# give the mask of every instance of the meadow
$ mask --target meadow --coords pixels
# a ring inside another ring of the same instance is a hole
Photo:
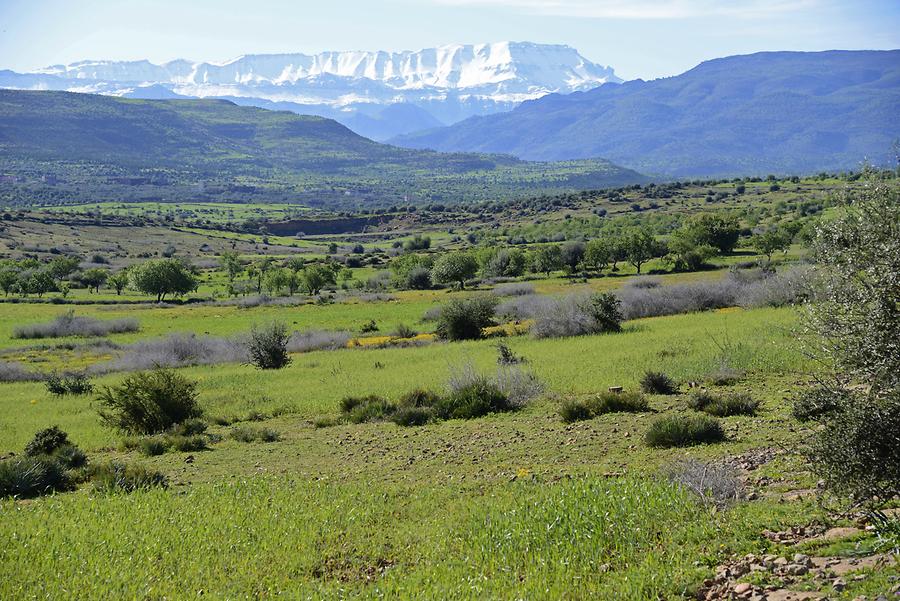
[[[736,197],[734,181],[691,185],[687,201],[638,212],[621,208],[636,200],[647,205],[659,190],[622,190],[625,200],[564,199],[541,221],[529,216],[529,203],[503,208],[505,234],[489,235],[490,226],[467,232],[443,209],[385,231],[293,239],[224,228],[262,207],[190,206],[190,210],[224,229],[182,221],[174,230],[151,221],[90,226],[58,220],[83,220],[95,205],[54,207],[6,224],[7,257],[18,262],[35,255],[49,265],[60,239],[84,256],[103,252],[111,273],[161,259],[163,243],[175,246],[174,258],[195,265],[193,290],[160,304],[133,285],[120,294],[106,286],[92,293],[72,278],[71,291],[8,295],[0,306],[0,362],[29,370],[30,380],[0,382],[0,461],[16,461],[38,430],[57,425],[87,456],[87,468],[118,462],[164,476],[167,486],[109,491],[84,476],[73,489],[28,499],[0,498],[0,599],[218,598],[575,599],[712,599],[719,585],[774,595],[817,591],[833,599],[875,598],[896,586],[898,564],[854,566],[839,588],[815,570],[785,578],[768,569],[721,577],[722,567],[748,555],[793,558],[799,553],[842,561],[889,555],[885,534],[823,492],[798,451],[813,427],[796,420],[791,403],[829,367],[801,352],[804,292],[777,278],[804,270],[811,253],[798,228],[789,229],[801,201],[847,183],[821,178],[771,186],[762,180],[751,204]],[[146,451],[170,434],[139,436],[117,430],[101,419],[102,393],[134,375],[126,364],[111,363],[132,350],[176,334],[243,346],[252,330],[276,322],[290,331],[337,333],[339,342],[326,350],[293,351],[282,369],[263,369],[227,354],[178,362],[174,372],[196,386],[203,444]],[[672,258],[654,250],[641,274],[626,260],[598,270],[530,269],[510,277],[488,277],[485,264],[460,287],[446,281],[417,290],[398,283],[394,262],[417,252],[422,259],[519,246],[529,259],[557,241],[542,239],[547,231],[566,232],[561,247],[589,238],[598,202],[620,214],[600,230],[605,237],[629,232],[634,218],[668,244],[698,213],[736,211],[735,246],[692,270],[674,268]],[[512,411],[405,426],[385,418],[354,422],[341,418],[347,397],[378,397],[393,404],[417,388],[450,397],[462,371],[492,377],[506,369],[532,376],[541,390]],[[563,313],[571,299],[618,298],[647,304],[654,294],[674,308],[673,289],[698,297],[689,310],[657,310],[656,316],[621,320],[621,330],[540,337],[533,328],[551,306]],[[306,259],[305,268],[357,258],[346,279],[326,284],[321,293],[230,294],[221,261],[233,251],[252,285],[251,267]],[[666,449],[649,443],[648,433],[659,421],[698,417],[695,396],[700,393],[751,400],[752,410],[717,417],[720,441]],[[472,340],[442,340],[440,313],[448,306],[496,296],[538,308],[528,317],[499,318]],[[105,335],[22,338],[70,311],[78,318],[134,321],[137,327]],[[719,478],[741,490],[736,498],[710,500],[686,475],[674,475],[688,461],[725,470]],[[565,419],[564,407],[612,395],[639,395],[647,407]],[[792,231],[771,260],[754,245],[753,222]],[[88,393],[56,394],[48,375],[82,372],[94,388]],[[120,219],[144,219],[164,206],[101,205]],[[670,394],[646,388],[647,372],[665,375],[677,388]],[[743,302],[753,281],[773,288],[763,302]],[[431,249],[411,251],[403,246],[416,234],[430,236]],[[854,527],[844,538],[825,539],[824,533],[833,527]],[[722,201],[707,201],[710,189],[728,192]],[[821,206],[803,219],[829,211]],[[364,239],[363,253],[350,249]]]

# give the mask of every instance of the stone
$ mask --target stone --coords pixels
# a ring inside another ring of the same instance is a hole
[[[857,535],[863,532],[862,530],[852,527],[835,527],[826,531],[822,536],[823,539],[828,540],[837,540]]]
[[[801,553],[796,553],[793,557],[793,562],[797,564],[807,565],[811,562],[809,556]]]
[[[747,583],[740,583],[735,586],[733,590],[735,594],[741,595],[745,594],[751,590],[751,584]]]
[[[832,583],[832,588],[839,592],[845,589],[847,584],[846,581],[841,578],[836,578]]]

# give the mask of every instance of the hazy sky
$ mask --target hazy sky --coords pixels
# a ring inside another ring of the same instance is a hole
[[[766,50],[880,49],[900,48],[900,0],[673,0],[269,0],[0,0],[0,68],[22,71],[85,59],[149,59],[155,63],[178,58],[220,62],[243,54],[356,49],[410,50],[450,43],[475,43],[509,40],[570,44],[593,62],[612,66],[622,78],[650,78],[677,74],[708,58]]]

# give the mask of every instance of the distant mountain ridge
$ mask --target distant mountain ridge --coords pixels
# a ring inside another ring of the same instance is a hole
[[[503,42],[490,44],[442,46],[413,52],[351,51],[298,54],[248,55],[222,63],[177,60],[158,65],[147,61],[81,61],[67,65],[55,65],[30,73],[0,72],[0,88],[60,90],[140,98],[229,98],[244,104],[278,103],[282,109],[334,118],[368,137],[379,138],[409,132],[423,125],[435,126],[453,123],[470,116],[509,110],[521,102],[549,94],[588,90],[608,82],[621,82],[611,68],[591,63],[570,46],[537,44],[525,42]],[[418,108],[419,117],[410,124],[405,119],[411,109],[387,111],[383,109],[400,104]]]
[[[602,156],[627,167],[662,176],[709,176],[804,172],[858,167],[864,158],[882,163],[890,158],[891,144],[900,137],[900,50],[884,51],[771,52],[709,60],[678,76],[650,81],[639,80],[568,95],[550,95],[524,103],[509,113],[472,118],[448,127],[399,137],[391,141],[409,147],[442,150],[510,153],[531,160],[563,160]]]
[[[32,202],[42,194],[54,199],[120,200],[152,197],[159,200],[216,200],[246,202],[250,199],[305,203],[328,208],[341,204],[456,202],[472,200],[498,200],[507,196],[621,185],[647,181],[644,176],[603,161],[584,161],[561,164],[525,162],[510,156],[469,153],[448,154],[400,148],[368,140],[331,119],[238,105],[224,100],[138,100],[68,92],[0,90],[0,175],[25,186],[14,201]],[[0,185],[0,204],[9,188]]]

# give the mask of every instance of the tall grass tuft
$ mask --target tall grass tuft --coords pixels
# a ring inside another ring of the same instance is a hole
[[[724,439],[725,435],[721,425],[717,419],[703,415],[667,415],[658,418],[652,423],[645,436],[645,441],[649,446],[662,448],[675,447],[681,447],[718,442]]]

